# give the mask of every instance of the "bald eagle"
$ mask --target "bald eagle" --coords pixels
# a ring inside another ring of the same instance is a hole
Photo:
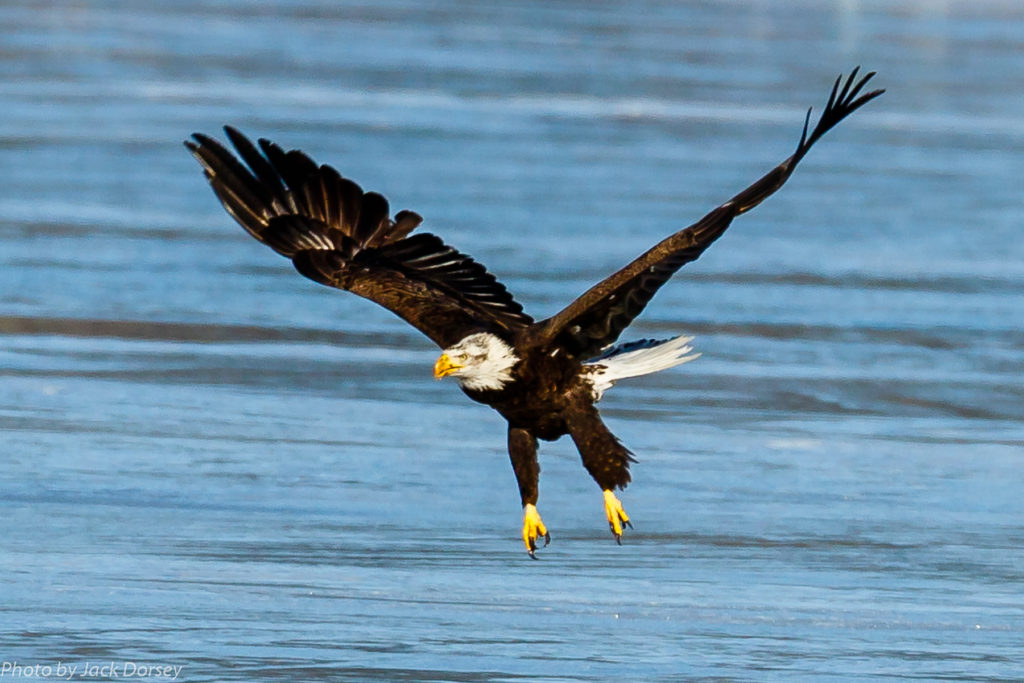
[[[595,285],[554,316],[535,322],[502,284],[479,263],[428,233],[411,234],[423,219],[407,209],[390,217],[388,201],[378,193],[366,192],[328,165],[319,165],[299,150],[286,151],[264,138],[254,144],[231,126],[224,128],[237,156],[212,138],[198,133],[184,143],[202,166],[209,183],[228,212],[252,236],[291,260],[298,272],[319,283],[355,293],[389,309],[421,331],[443,350],[433,369],[435,378],[453,377],[471,399],[492,407],[508,421],[507,444],[523,507],[522,539],[531,558],[543,538],[545,546],[551,539],[538,511],[538,439],[552,441],[569,434],[585,467],[602,491],[606,519],[617,543],[631,522],[615,492],[629,484],[632,454],[606,427],[594,405],[617,380],[664,370],[694,359],[689,337],[616,344],[621,332],[638,316],[655,293],[681,266],[698,258],[725,231],[735,217],[755,207],[782,186],[814,143],[845,117],[885,91],[860,92],[875,72],[858,79],[856,68],[845,81],[837,77],[821,119],[809,133],[810,109],[796,151],[763,177],[689,227],[667,237],[614,274]]]

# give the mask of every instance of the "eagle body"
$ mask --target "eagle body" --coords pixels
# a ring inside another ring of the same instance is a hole
[[[572,404],[578,382],[571,379],[563,383],[554,382],[545,377],[525,377],[516,372],[516,380],[505,389],[486,391],[463,389],[464,393],[475,401],[492,407],[514,427],[526,429],[537,438],[546,441],[554,441],[568,433],[564,413]]]
[[[518,360],[511,370],[511,380],[499,389],[476,389],[462,387],[465,394],[475,401],[491,406],[513,426],[528,429],[538,438],[551,442],[567,434],[563,413],[584,388],[581,373],[583,363],[569,356],[553,357],[543,353],[538,353],[526,343],[512,346]]]
[[[687,228],[670,235],[605,280],[599,282],[552,317],[535,322],[497,279],[478,263],[428,232],[413,233],[423,219],[412,211],[401,211],[391,217],[388,201],[378,193],[364,191],[329,165],[319,165],[299,150],[285,151],[265,138],[255,144],[231,126],[224,129],[235,151],[198,132],[186,145],[199,162],[218,199],[241,226],[255,238],[289,259],[301,274],[321,284],[352,292],[387,308],[424,333],[443,350],[434,368],[435,378],[453,377],[470,399],[494,408],[508,422],[507,445],[523,508],[523,541],[532,558],[540,540],[550,538],[537,510],[539,471],[536,442],[570,436],[585,468],[601,489],[607,522],[617,542],[630,521],[615,493],[630,482],[629,468],[634,458],[602,421],[595,404],[616,381],[666,369],[695,359],[688,337],[617,344],[619,336],[680,267],[696,259],[726,230],[736,216],[747,212],[781,187],[813,144],[840,121],[884,90],[860,94],[873,72],[858,80],[856,68],[845,81],[838,77],[817,126],[809,132],[810,110],[796,151],[761,178]]]

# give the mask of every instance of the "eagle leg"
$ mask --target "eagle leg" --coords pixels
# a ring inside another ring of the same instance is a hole
[[[517,481],[524,511],[522,537],[530,558],[537,559],[535,553],[539,539],[543,538],[545,547],[550,541],[550,537],[536,507],[538,497],[539,475],[540,470],[537,455],[537,440],[528,430],[510,426],[508,432],[508,447],[510,458]]]
[[[623,527],[633,528],[618,498],[612,491],[616,488],[624,488],[630,482],[629,466],[634,460],[630,451],[618,441],[603,422],[593,404],[580,401],[565,413],[569,432],[577,447],[584,466],[603,492],[606,517],[615,540],[621,545]]]
[[[603,491],[604,497],[604,506],[610,529],[617,543],[621,546],[621,538],[624,527],[632,529],[632,525],[621,503],[610,488]]]

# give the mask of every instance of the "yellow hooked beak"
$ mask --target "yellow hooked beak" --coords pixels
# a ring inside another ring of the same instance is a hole
[[[448,355],[443,353],[436,362],[434,368],[434,379],[440,379],[464,367],[464,365],[454,363]]]

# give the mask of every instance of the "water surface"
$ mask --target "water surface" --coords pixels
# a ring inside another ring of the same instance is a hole
[[[0,537],[0,659],[24,665],[111,662],[183,666],[179,681],[264,680],[924,679],[1013,680],[1024,671],[1022,448],[1024,444],[1024,240],[1020,239],[1024,157],[1024,13],[1013,3],[624,3],[300,2],[14,2],[0,7],[0,173]],[[782,192],[741,220],[705,255],[664,288],[626,338],[694,333],[702,358],[677,370],[618,385],[601,404],[608,423],[640,459],[623,500],[637,527],[618,548],[606,530],[599,496],[568,441],[544,446],[541,509],[554,541],[531,563],[517,539],[521,515],[500,417],[429,376],[436,350],[411,328],[373,304],[311,284],[228,220],[179,141],[194,131],[217,132],[224,123],[301,148],[426,218],[426,227],[489,266],[537,318],[554,313],[591,284],[737,191],[792,152],[806,106],[822,107],[833,77],[861,62],[889,92],[821,141]]]

